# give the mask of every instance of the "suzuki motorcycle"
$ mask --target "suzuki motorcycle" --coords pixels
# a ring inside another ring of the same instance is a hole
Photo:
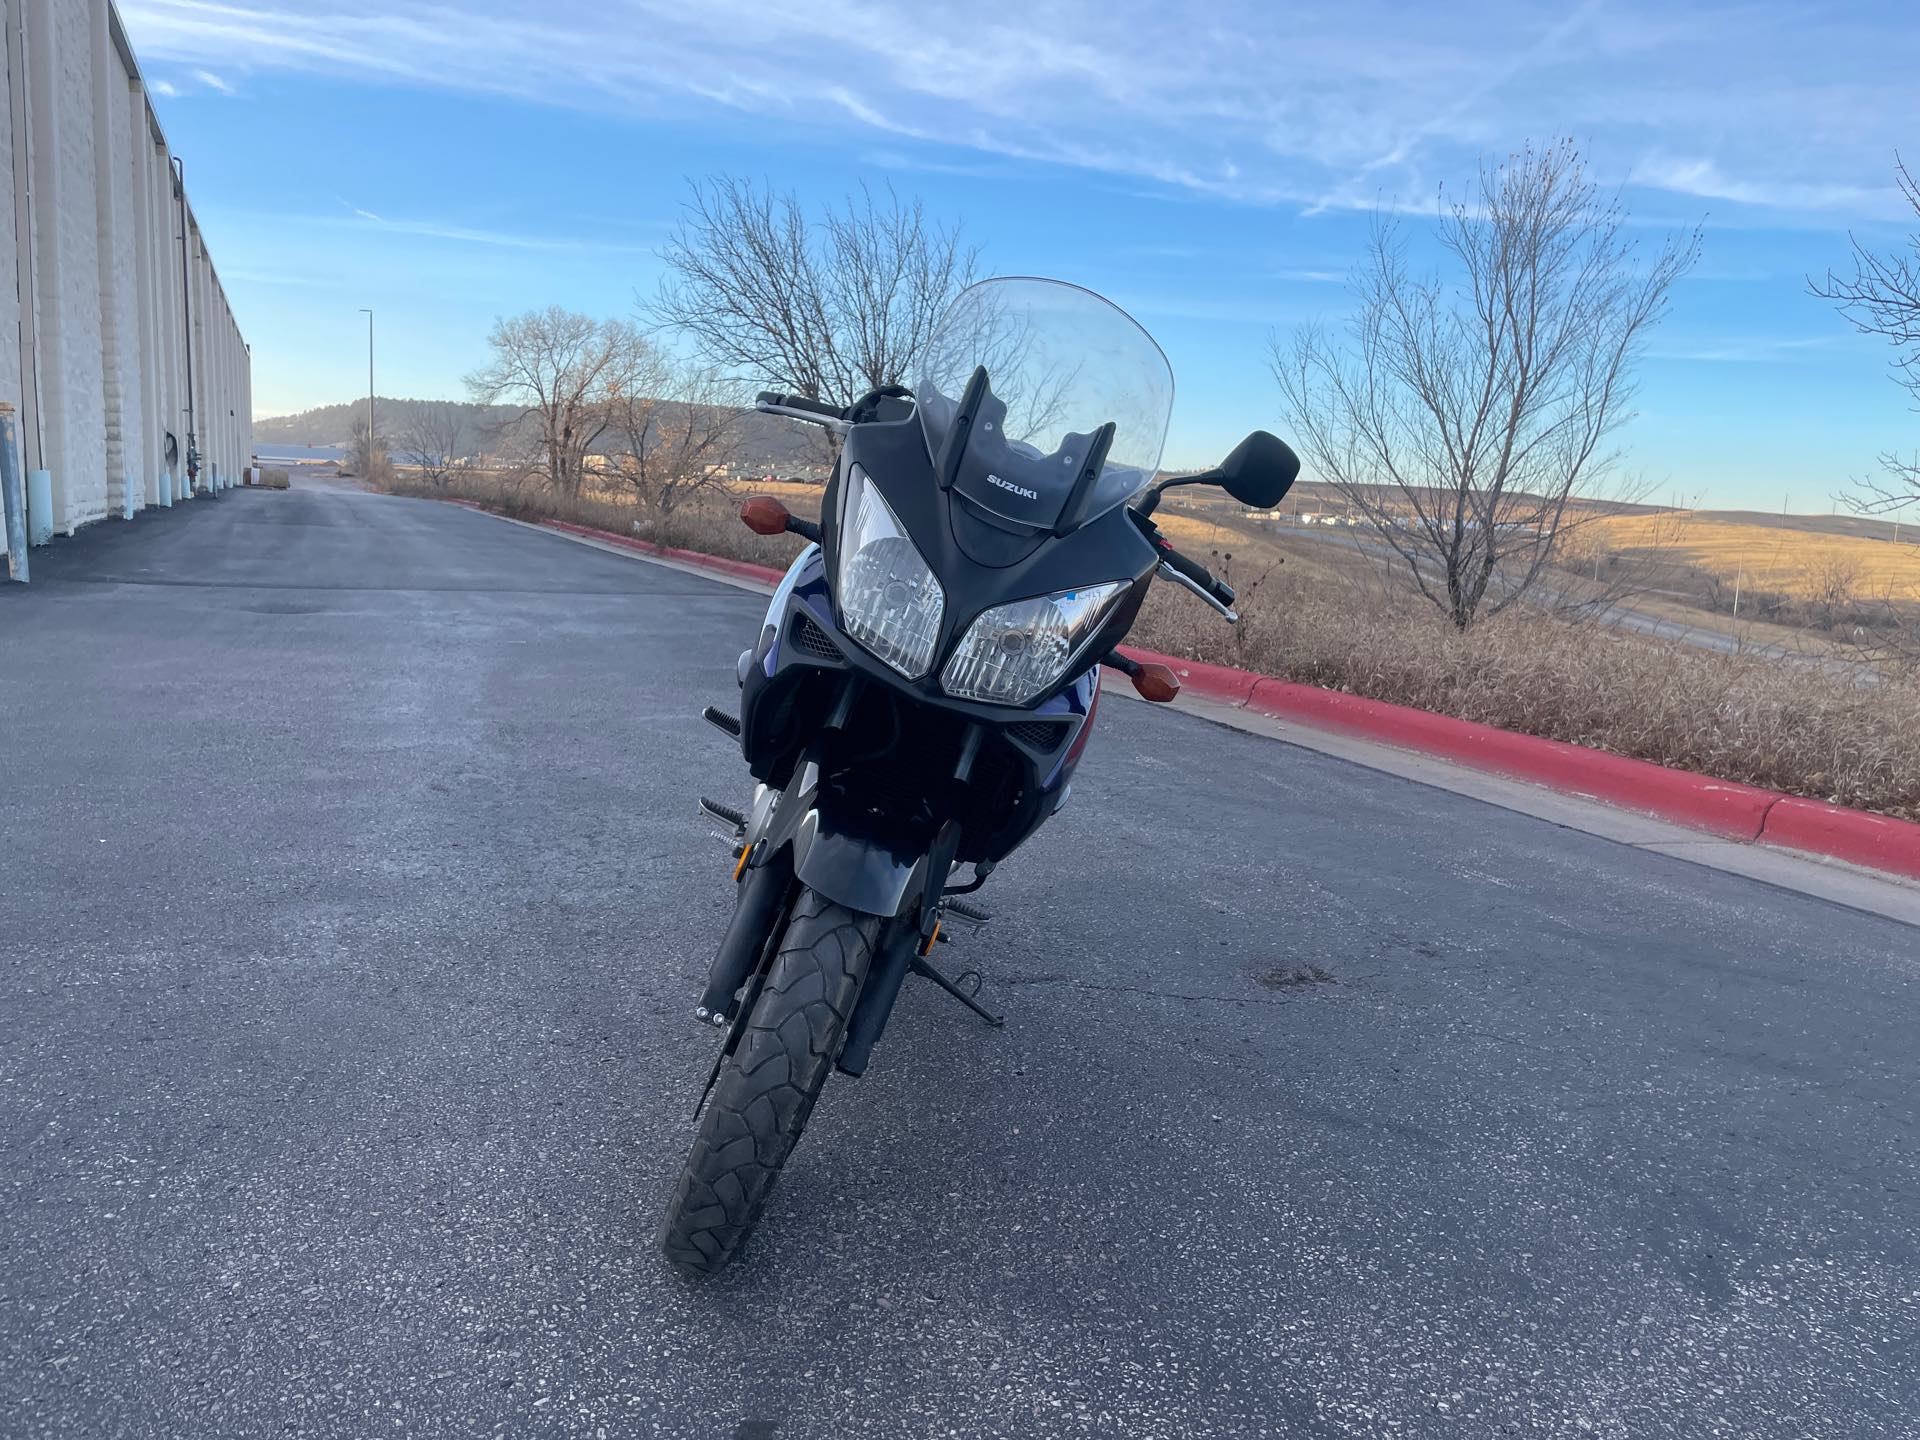
[[[1145,699],[1171,700],[1179,688],[1171,672],[1117,652],[1156,575],[1183,586],[1232,621],[1234,590],[1169,544],[1151,517],[1169,485],[1214,484],[1252,507],[1273,507],[1293,484],[1300,462],[1278,438],[1256,430],[1216,470],[1155,480],[1172,405],[1173,379],[1165,355],[1137,322],[1100,296],[1063,282],[1023,278],[980,282],[957,297],[930,340],[915,389],[879,388],[844,410],[806,397],[761,393],[758,410],[825,427],[841,442],[817,526],[766,497],[746,501],[741,518],[760,534],[795,533],[809,542],[779,581],[754,644],[738,658],[739,716],[708,707],[705,718],[738,742],[756,786],[745,812],[703,798],[702,809],[731,829],[737,902],[694,1016],[725,1035],[701,1101],[698,1131],[659,1236],[665,1255],[688,1273],[724,1268],[746,1243],[831,1071],[862,1075],[908,975],[921,976],[997,1027],[1002,1021],[933,962],[949,926],[988,918],[966,899],[1065,802],[1092,728],[1104,667],[1127,675]]]

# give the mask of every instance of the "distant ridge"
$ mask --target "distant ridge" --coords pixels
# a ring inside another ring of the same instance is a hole
[[[252,435],[255,446],[350,447],[354,418],[367,407],[363,399],[316,407],[290,415],[253,419]],[[777,467],[820,463],[816,430],[749,410],[742,413],[739,422],[740,448],[736,458],[747,465]],[[393,436],[422,406],[449,407],[462,414],[461,452],[478,454],[489,448],[491,434],[519,413],[518,407],[507,405],[478,405],[465,402],[376,396],[376,414],[383,439]],[[610,438],[594,449],[601,454],[615,447]]]

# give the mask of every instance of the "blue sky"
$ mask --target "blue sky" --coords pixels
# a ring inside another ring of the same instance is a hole
[[[1602,183],[1620,189],[1650,245],[1668,228],[1705,224],[1704,252],[1646,358],[1628,462],[1660,491],[1703,503],[1819,511],[1884,448],[1920,448],[1920,421],[1886,375],[1887,352],[1806,293],[1805,276],[1845,264],[1849,232],[1886,251],[1907,232],[1892,179],[1895,150],[1920,163],[1920,29],[1910,3],[1771,3],[1406,4],[1065,0],[915,6],[839,0],[776,7],[736,0],[500,0],[431,4],[410,0],[122,0],[121,10],[254,356],[256,412],[264,416],[343,399],[365,388],[364,305],[377,309],[380,393],[457,397],[494,316],[552,303],[623,316],[658,282],[658,248],[692,177],[743,173],[824,202],[866,182],[893,185],[964,228],[991,272],[1055,274],[1105,293],[1133,312],[1167,349],[1180,384],[1168,461],[1211,462],[1250,427],[1281,425],[1265,354],[1269,334],[1347,313],[1343,280],[1380,205],[1428,215],[1438,187],[1470,180],[1479,157],[1567,134],[1580,141]]]

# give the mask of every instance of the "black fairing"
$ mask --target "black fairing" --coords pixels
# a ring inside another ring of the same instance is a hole
[[[959,823],[958,860],[998,862],[1059,807],[1088,738],[1099,689],[1094,666],[1131,626],[1159,558],[1122,506],[1063,537],[1040,531],[1021,533],[1000,517],[984,517],[955,491],[940,489],[917,416],[903,418],[854,425],[823,500],[821,555],[796,565],[742,667],[741,749],[755,777],[818,811],[820,834],[871,852],[876,869],[897,880],[904,856],[923,854],[948,819]],[[936,656],[926,676],[909,681],[847,635],[831,588],[839,552],[839,511],[848,472],[856,464],[882,494],[943,586],[945,605]],[[1113,581],[1130,586],[1060,681],[1024,707],[953,699],[939,685],[942,667],[965,630],[982,611],[1008,602]],[[840,902],[888,914],[894,887],[859,887],[829,864],[834,852],[813,846],[801,862],[806,883],[843,888]],[[981,561],[983,524],[1007,547],[995,565]],[[809,772],[817,775],[817,792],[802,802],[790,792]]]
[[[847,468],[857,463],[884,496],[940,582],[946,597],[935,661],[927,677],[912,682],[872,660],[870,672],[941,703],[953,705],[939,688],[938,676],[959,637],[984,610],[1016,600],[1114,581],[1130,582],[1132,587],[1084,653],[1096,658],[1121,640],[1134,621],[1159,558],[1121,505],[1062,537],[1041,529],[1026,532],[977,508],[955,489],[940,489],[918,420],[859,425],[848,434],[834,480],[824,497],[822,542],[828,574],[837,574],[840,502]],[[1019,710],[1004,706],[964,707],[1014,717]],[[1072,681],[1071,673],[1035,704]]]

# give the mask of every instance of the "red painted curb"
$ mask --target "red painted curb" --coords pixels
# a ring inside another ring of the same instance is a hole
[[[1764,843],[1829,855],[1859,865],[1920,878],[1920,826],[1888,817],[1788,795],[1769,809],[1761,838]]]
[[[784,570],[742,561],[674,548],[616,533],[557,520],[538,521],[542,526],[611,543],[651,556],[670,559],[712,572],[777,584],[785,574]]]
[[[1193,693],[1266,715],[1356,734],[1640,810],[1732,838],[1751,841],[1760,836],[1767,807],[1780,797],[1773,791],[1676,770],[1604,752],[1335,691],[1147,652],[1129,652],[1171,666]]]
[[[1129,647],[1128,654],[1172,667],[1190,693],[1277,718],[1343,731],[1601,800],[1731,838],[1809,852],[1920,879],[1920,824],[1804,799],[1773,790],[1687,772],[1560,741],[1532,736],[1380,701]]]
[[[1453,759],[1478,768],[1543,783],[1555,789],[1596,798],[1735,839],[1750,841],[1761,836],[1767,809],[1780,797],[1771,790],[1678,770],[1593,749],[1290,682],[1263,679],[1254,687],[1248,708],[1264,714],[1293,718],[1364,734]]]

